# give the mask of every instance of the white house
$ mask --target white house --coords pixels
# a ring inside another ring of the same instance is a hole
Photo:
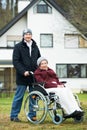
[[[49,66],[54,69],[54,70],[58,75],[60,79],[60,81],[67,81],[67,85],[77,92],[78,91],[85,87],[86,89],[87,87],[87,40],[80,32],[80,31],[67,20],[67,14],[53,1],[55,0],[34,0],[26,7],[9,23],[0,31],[0,78],[1,82],[4,82],[5,86],[6,87],[11,89],[12,90],[15,85],[15,69],[13,68],[12,61],[12,56],[14,45],[18,43],[21,39],[22,37],[22,33],[25,28],[29,28],[32,29],[33,34],[33,38],[37,43],[37,44],[40,49],[42,56],[46,57],[47,58],[49,62]]]

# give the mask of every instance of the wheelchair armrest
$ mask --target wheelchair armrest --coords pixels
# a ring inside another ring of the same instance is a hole
[[[45,83],[46,82],[36,82],[31,84],[36,85],[38,85],[39,84],[43,86]]]
[[[37,83],[43,86],[45,83],[46,82],[39,82]]]
[[[66,83],[68,82],[66,81],[61,81],[61,83],[65,84]]]

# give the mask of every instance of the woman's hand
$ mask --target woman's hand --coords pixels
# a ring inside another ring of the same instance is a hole
[[[63,88],[65,86],[63,85],[57,85],[58,88]]]

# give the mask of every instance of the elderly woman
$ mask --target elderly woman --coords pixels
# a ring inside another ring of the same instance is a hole
[[[59,83],[59,80],[56,74],[52,69],[48,67],[48,60],[46,58],[42,57],[40,57],[37,61],[38,68],[37,69],[34,74],[35,74],[35,78],[37,82],[45,82],[45,86],[43,87],[45,87],[47,92],[49,93],[50,92],[54,92],[59,96],[59,100],[62,108],[63,108],[67,115],[66,117],[68,118],[69,117],[73,117],[71,118],[75,117],[79,116],[79,117],[83,116],[83,110],[81,110],[81,109],[78,105],[77,101],[76,101],[74,96],[73,95],[72,91],[69,89],[71,88],[65,87],[64,86],[60,81]]]

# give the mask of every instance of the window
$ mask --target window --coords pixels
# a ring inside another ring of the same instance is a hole
[[[7,47],[9,48],[13,48],[15,45],[16,44],[20,41],[7,41]]]
[[[79,44],[80,42],[79,47],[82,48],[87,48],[87,40],[83,38],[80,36],[79,37]]]
[[[51,47],[49,48],[53,47],[53,35],[51,34],[40,34],[40,47],[47,48],[48,48]]]
[[[81,36],[76,34],[65,34],[65,39],[64,40],[65,44],[65,48],[87,48],[87,40]]]
[[[21,36],[9,35],[7,37],[7,47],[9,48],[13,48],[15,45],[16,44],[19,42],[20,42],[22,37]]]
[[[57,64],[56,67],[56,71],[58,75],[58,77],[63,78],[67,78],[67,65],[63,64],[65,65],[59,64],[61,65]]]
[[[77,78],[81,77],[80,71],[81,69],[80,70],[80,65],[76,64],[69,64],[71,65],[67,65],[67,77],[72,78]]]
[[[34,12],[37,13],[52,13],[52,9],[48,4],[44,2],[44,0],[40,1],[34,8]]]
[[[87,78],[87,64],[56,64],[56,71],[58,75],[58,77],[63,78]]]
[[[79,38],[78,40],[78,35],[65,35],[65,48],[78,48]]]

